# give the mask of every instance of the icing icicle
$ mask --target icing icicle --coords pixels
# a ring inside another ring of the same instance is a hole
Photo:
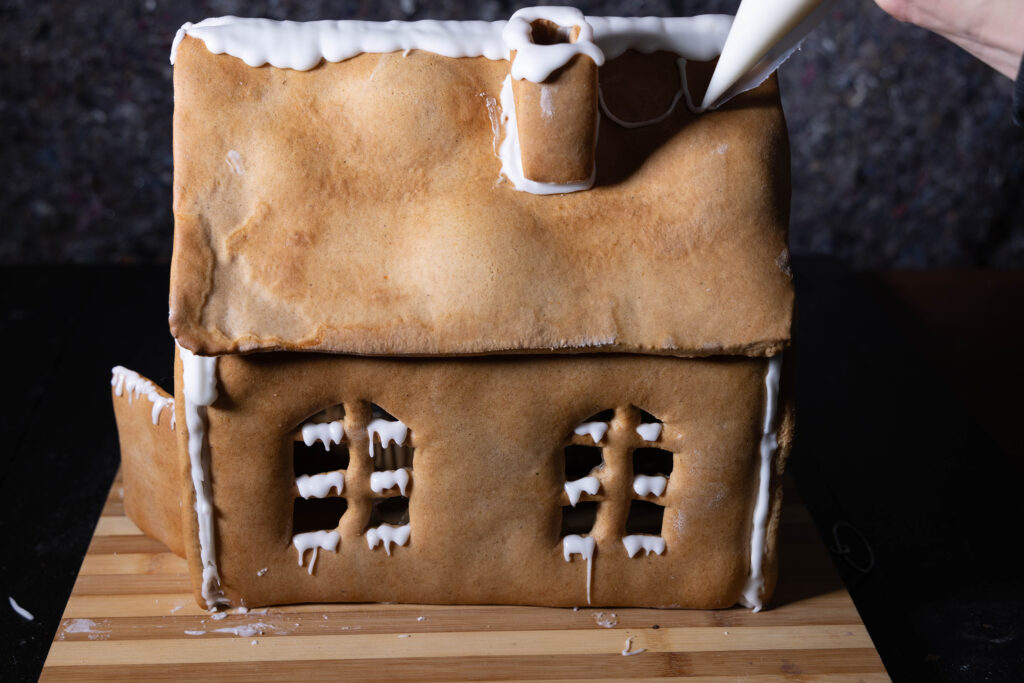
[[[593,421],[595,422],[586,422],[581,424],[574,429],[574,434],[581,436],[585,435],[589,435],[595,445],[599,444],[603,439],[609,428],[609,423],[605,422]]]
[[[664,538],[660,536],[641,534],[625,536],[622,540],[629,557],[633,558],[641,549],[645,551],[645,556],[653,552],[657,555],[661,555],[664,553],[666,546]]]
[[[296,478],[295,482],[300,495],[304,499],[314,498],[321,499],[327,497],[332,489],[335,489],[338,495],[342,494],[344,487],[344,476],[341,472],[336,471],[314,475],[302,475]]]
[[[191,478],[194,490],[202,572],[201,593],[209,608],[228,603],[220,587],[220,579],[216,561],[212,491],[210,480],[210,452],[207,436],[207,409],[217,398],[216,357],[197,356],[187,349],[179,346],[179,353],[183,366],[183,388],[188,436],[187,440]]]
[[[403,468],[395,470],[382,471],[372,472],[370,479],[370,487],[373,492],[379,493],[397,486],[402,496],[405,496],[407,487],[411,479],[411,474],[409,468]]]
[[[390,556],[392,543],[399,546],[405,546],[409,540],[410,534],[410,525],[406,524],[401,526],[397,526],[388,524],[383,524],[369,529],[366,533],[367,542],[370,549],[374,549],[378,544],[383,543],[387,555]]]
[[[758,493],[754,511],[752,535],[750,544],[751,554],[749,575],[740,600],[741,604],[758,612],[763,608],[763,595],[765,579],[763,572],[770,498],[771,465],[778,445],[775,421],[778,408],[778,397],[782,358],[780,354],[769,359],[768,368],[765,378],[766,398],[763,428],[760,444],[760,460]]]
[[[564,488],[568,496],[571,505],[575,507],[579,500],[583,491],[590,495],[596,495],[600,487],[600,482],[596,476],[587,476],[564,484]]]
[[[307,572],[312,575],[319,548],[331,552],[336,552],[340,542],[340,534],[336,531],[321,530],[293,535],[293,544],[298,553],[298,565],[303,567],[305,552],[312,549],[312,554]]]
[[[652,495],[659,496],[663,495],[667,486],[667,478],[662,475],[635,475],[633,483],[633,489],[638,496],[643,496]]]
[[[141,376],[137,373],[122,366],[115,366],[112,370],[111,386],[113,386],[115,395],[121,397],[127,388],[129,404],[143,395],[153,404],[151,415],[152,424],[157,425],[162,411],[166,408],[170,408],[170,429],[176,429],[176,417],[174,409],[174,398],[162,396],[155,384]]]
[[[378,418],[372,420],[367,428],[367,432],[369,444],[369,455],[371,459],[374,457],[374,435],[377,435],[382,449],[387,447],[392,442],[399,446],[404,445],[408,432],[407,426],[400,421],[396,420],[392,421]]]
[[[637,434],[646,441],[651,442],[657,441],[661,437],[663,426],[661,423],[644,423],[637,426],[636,429]]]
[[[563,557],[566,562],[571,562],[572,555],[578,555],[587,562],[586,583],[586,588],[587,604],[591,603],[592,562],[596,551],[596,541],[592,537],[576,535],[566,535],[563,540]]]
[[[301,433],[304,444],[308,447],[319,441],[323,443],[325,451],[329,451],[331,444],[341,444],[344,434],[343,422],[339,421],[325,423],[309,423],[302,426]]]

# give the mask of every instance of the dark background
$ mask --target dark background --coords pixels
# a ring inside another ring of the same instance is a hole
[[[839,0],[831,17],[783,68],[781,80],[793,146],[793,265],[798,289],[797,348],[798,439],[789,468],[891,674],[897,680],[1024,680],[1024,584],[1017,560],[1024,506],[1019,485],[1024,472],[1024,272],[1000,270],[1024,265],[1024,130],[1010,123],[1011,82],[939,38],[888,18],[868,0]],[[280,18],[505,18],[520,4],[432,2],[74,2],[0,0],[0,356],[6,360],[0,392],[0,603],[11,594],[37,615],[28,623],[0,606],[0,680],[31,680],[38,674],[117,464],[117,442],[106,389],[111,365],[123,363],[169,387],[171,343],[166,326],[167,267],[171,244],[170,184],[171,38],[181,22],[226,14]],[[734,12],[737,1],[576,2],[589,14],[665,15]]]
[[[1024,131],[1010,120],[1011,82],[939,37],[889,18],[869,0],[839,0],[832,15],[782,69],[782,90],[792,137],[794,194],[791,241],[794,253],[831,254],[856,267],[1024,266]],[[302,20],[326,18],[397,19],[504,19],[524,2],[497,1],[407,0],[380,2],[278,0],[267,2],[212,1],[62,2],[54,0],[0,0],[0,166],[5,181],[0,189],[0,263],[157,263],[169,261],[172,229],[170,124],[172,109],[170,42],[182,22],[228,14]],[[640,2],[579,1],[574,4],[594,15],[682,15],[735,11],[737,0],[653,0]]]

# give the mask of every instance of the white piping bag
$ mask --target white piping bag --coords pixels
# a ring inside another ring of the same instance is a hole
[[[804,38],[825,16],[834,0],[742,0],[700,108],[701,111],[716,108],[738,94],[758,86],[797,49]]]

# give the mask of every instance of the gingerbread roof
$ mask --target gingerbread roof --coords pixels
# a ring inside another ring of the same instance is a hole
[[[174,182],[175,230],[169,324],[179,344],[201,355],[285,349],[381,355],[444,355],[558,351],[633,352],[687,356],[775,353],[789,341],[793,295],[786,248],[789,193],[789,160],[785,126],[774,79],[712,111],[696,115],[686,105],[686,83],[696,92],[709,77],[708,61],[720,47],[729,23],[717,17],[690,20],[586,20],[593,32],[576,51],[561,64],[602,62],[592,90],[571,84],[568,67],[538,76],[532,123],[522,102],[531,96],[511,89],[510,62],[517,52],[499,41],[505,22],[462,24],[470,37],[455,55],[436,35],[461,30],[453,23],[317,22],[325,26],[220,20],[185,30],[175,47]],[[575,184],[531,183],[528,152],[559,174],[559,159],[581,157],[597,172]],[[574,103],[589,98],[600,112],[589,139],[554,121],[588,115]],[[243,48],[254,32],[314,48],[272,51]],[[327,37],[362,35],[355,48]]]

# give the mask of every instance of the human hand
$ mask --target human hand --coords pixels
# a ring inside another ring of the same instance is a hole
[[[1020,0],[876,0],[877,5],[898,20],[914,24],[939,34],[966,50],[1012,80],[1016,79],[1024,52],[1024,2]]]

